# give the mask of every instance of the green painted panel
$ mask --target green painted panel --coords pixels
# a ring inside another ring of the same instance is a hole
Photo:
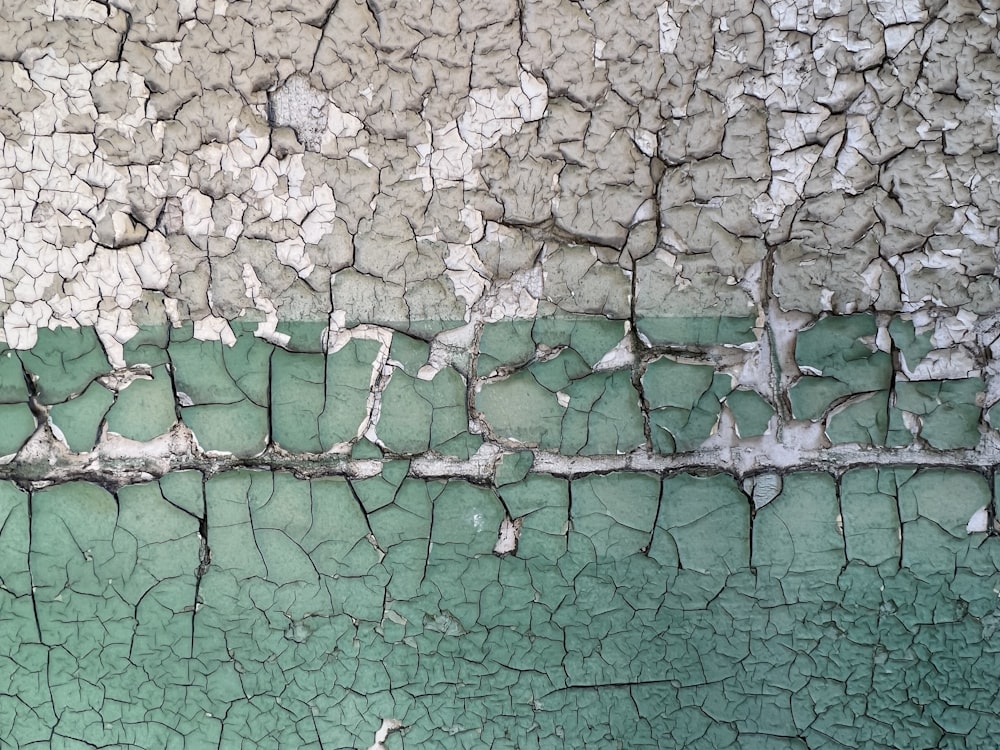
[[[39,329],[37,344],[29,350],[17,352],[25,370],[36,379],[35,386],[41,403],[50,404],[60,402],[83,392],[93,379],[108,372],[110,366],[94,329],[89,327],[75,328]]]
[[[497,490],[464,482],[405,479],[406,463],[398,463],[375,495],[341,478],[307,480],[278,472],[236,470],[207,479],[188,471],[110,492],[78,481],[28,493],[0,483],[0,558],[3,562],[0,672],[18,692],[0,695],[7,741],[22,747],[59,735],[59,746],[369,746],[384,717],[400,722],[387,747],[423,746],[588,747],[708,748],[858,746],[881,748],[942,745],[958,739],[983,747],[998,726],[992,707],[1000,650],[992,641],[1000,623],[994,590],[1000,581],[993,537],[965,532],[969,514],[992,500],[992,488],[978,473],[952,470],[857,469],[837,483],[827,473],[801,472],[785,475],[781,494],[755,512],[734,478],[721,473],[656,475],[628,472],[564,479],[532,473]],[[521,520],[517,551],[502,557],[491,553],[504,518]]]
[[[175,390],[166,365],[161,365],[152,369],[151,378],[137,378],[126,387],[118,392],[115,402],[107,413],[108,430],[133,440],[145,441],[167,432],[176,421]]]
[[[62,433],[71,450],[85,452],[92,450],[98,440],[101,424],[115,400],[114,394],[98,383],[92,383],[82,394],[65,402],[52,406],[49,413],[54,426]]]
[[[640,362],[594,368],[625,336],[625,322],[576,317],[490,323],[483,329],[473,403],[502,445],[494,484],[474,476],[427,480],[417,476],[439,465],[414,456],[427,450],[465,460],[482,444],[469,431],[464,353],[429,380],[419,377],[432,349],[423,339],[394,333],[388,359],[393,372],[375,429],[379,445],[356,436],[366,417],[378,343],[357,338],[336,353],[324,353],[319,326],[305,330],[285,349],[254,337],[251,323],[234,324],[235,344],[194,341],[191,328],[146,330],[126,358],[152,366],[152,379],[138,378],[115,396],[96,380],[110,368],[90,332],[41,341],[37,352],[0,353],[0,437],[16,450],[35,428],[27,370],[42,405],[74,450],[92,450],[105,414],[110,429],[142,441],[171,428],[178,412],[206,450],[231,451],[236,459],[206,458],[206,465],[252,465],[271,440],[286,450],[311,454],[353,441],[351,456],[381,461],[377,476],[312,478],[271,470],[183,471],[121,488],[66,480],[30,492],[0,481],[0,681],[0,743],[16,747],[371,747],[383,720],[395,721],[383,747],[864,748],[989,747],[997,731],[994,678],[1000,669],[1000,547],[992,534],[997,479],[986,469],[873,466],[840,471],[770,471],[781,491],[756,507],[738,478],[715,469],[594,472],[588,457],[633,453],[624,465],[641,466],[643,446],[661,453],[692,451],[711,435],[725,404],[743,438],[765,433],[774,407],[752,390],[733,388],[732,351],[655,350]],[[808,372],[792,390],[795,416],[821,415],[830,440],[873,446],[906,443],[913,426],[919,446],[942,451],[978,443],[983,380],[892,381],[891,363],[873,348],[874,317],[827,316],[799,335],[796,358]],[[537,472],[544,463],[518,442],[574,457],[565,477]],[[910,357],[923,357],[928,342],[891,322],[892,341]],[[726,339],[717,320],[711,343]]]
[[[736,345],[749,342],[755,338],[754,333],[755,318],[751,316],[744,317],[732,316],[713,317],[709,316],[673,317],[639,316],[637,323],[638,330],[654,344],[689,344],[704,345],[723,344]]]

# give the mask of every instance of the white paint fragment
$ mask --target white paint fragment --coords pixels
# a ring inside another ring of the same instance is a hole
[[[631,324],[626,321],[626,336],[614,347],[605,354],[593,367],[593,371],[597,372],[615,370],[631,366],[635,361],[635,355],[632,345],[632,338],[627,334]]]
[[[336,216],[337,203],[330,186],[325,184],[313,187],[312,196],[315,206],[301,225],[300,234],[303,241],[308,244],[318,244],[330,231],[330,223]]]
[[[517,103],[520,116],[526,122],[534,122],[542,119],[547,108],[548,100],[547,86],[544,79],[534,77],[523,69],[519,74],[520,90],[520,97],[514,89],[511,89],[512,95]]]
[[[423,378],[432,377],[442,369],[450,365],[458,358],[462,358],[472,347],[475,340],[476,330],[475,322],[470,322],[457,328],[441,332],[432,339],[426,370],[422,368]]]
[[[821,149],[817,147],[806,147],[784,153],[774,153],[771,158],[772,179],[768,192],[754,200],[751,211],[755,218],[763,224],[775,223],[786,208],[799,200],[814,166],[821,154]]]
[[[18,301],[13,302],[3,316],[3,328],[7,344],[13,349],[24,350],[32,348],[37,342],[37,330],[41,327],[49,327],[52,320],[52,312],[47,302],[40,300],[28,304]]]
[[[164,41],[162,42],[156,42],[149,45],[155,51],[153,60],[166,72],[169,73],[175,65],[180,65],[183,61],[180,51],[180,41]]]
[[[676,49],[680,34],[680,27],[678,22],[672,15],[669,2],[665,2],[657,7],[657,11],[659,26],[659,50],[661,54],[673,54]]]
[[[987,507],[983,506],[972,515],[967,525],[966,530],[966,534],[981,533],[988,531],[989,516]]]
[[[606,68],[606,62],[603,58],[603,55],[606,44],[605,40],[595,39],[594,48],[594,52],[595,68]]]
[[[752,492],[752,500],[755,510],[758,510],[771,502],[780,494],[782,487],[782,479],[781,475],[774,473],[765,473],[757,476],[744,482],[744,490]]]
[[[451,281],[456,293],[470,307],[476,303],[484,294],[488,286],[487,273],[480,258],[471,245],[448,243],[449,253],[445,261],[446,269],[445,274]]]
[[[473,150],[463,137],[459,129],[458,122],[454,121],[433,132],[433,147],[429,154],[429,176],[435,180],[464,181],[473,175]],[[471,184],[476,184],[473,178]]]
[[[363,130],[364,126],[362,121],[353,113],[347,112],[342,110],[334,104],[332,99],[327,106],[328,110],[327,131],[335,138],[354,138]]]
[[[277,309],[273,302],[263,294],[263,288],[255,270],[251,264],[244,262],[242,270],[242,279],[246,290],[245,295],[251,302],[256,309],[265,313],[265,320],[259,322],[253,335],[282,347],[286,346],[290,340],[290,336],[277,331],[278,318]]]
[[[467,205],[462,207],[459,213],[459,217],[462,222],[469,232],[466,244],[474,244],[482,240],[485,235],[487,226],[482,211]]]
[[[275,243],[277,258],[281,263],[294,269],[301,278],[306,278],[315,270],[315,266],[305,248],[305,243],[301,237],[295,237]]]
[[[630,132],[631,137],[637,148],[646,156],[651,158],[657,155],[658,147],[658,136],[653,132],[643,128],[632,128]]]
[[[505,517],[501,523],[498,534],[498,538],[493,550],[494,554],[501,556],[511,554],[516,552],[521,531],[522,525],[522,518],[511,519],[510,517]]]
[[[181,197],[183,229],[192,242],[202,249],[207,251],[208,238],[213,232],[215,225],[212,215],[212,198],[196,190],[189,189]]]
[[[494,322],[506,318],[531,318],[536,315],[543,288],[543,275],[540,267],[536,267],[515,273],[510,279],[492,288],[478,305],[486,322]]]
[[[228,321],[224,318],[213,316],[209,316],[202,319],[193,321],[193,337],[198,340],[205,341],[221,341],[228,346],[233,346],[236,342],[236,337],[230,326]]]

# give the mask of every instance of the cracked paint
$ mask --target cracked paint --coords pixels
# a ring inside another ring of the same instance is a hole
[[[266,0],[40,0],[0,8],[0,658],[0,745],[15,747],[315,748],[494,747],[865,748],[988,747],[996,733],[1000,423],[998,10],[993,3],[905,2],[420,2]]]

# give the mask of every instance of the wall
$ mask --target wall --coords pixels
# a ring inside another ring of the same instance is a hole
[[[0,695],[0,738],[11,747],[705,747],[985,747],[996,732],[997,608],[998,306],[1000,55],[996,4],[953,2],[398,2],[40,0],[0,8],[0,455],[0,670],[12,687]]]

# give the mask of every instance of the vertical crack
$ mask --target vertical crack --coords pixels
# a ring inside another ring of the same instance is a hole
[[[198,563],[195,569],[195,585],[194,600],[191,611],[191,628],[189,650],[189,657],[194,659],[194,648],[196,633],[196,617],[202,603],[200,591],[203,578],[207,573],[211,564],[211,549],[209,543],[209,524],[207,504],[207,481],[202,474],[202,512],[199,518],[198,535],[199,540]]]
[[[45,645],[41,627],[38,608],[38,603],[36,595],[36,587],[32,570],[31,560],[32,554],[32,543],[34,531],[34,520],[33,493],[26,490],[27,498],[28,534],[27,545],[28,552],[27,557],[27,563],[29,582],[29,588],[38,642]]]

